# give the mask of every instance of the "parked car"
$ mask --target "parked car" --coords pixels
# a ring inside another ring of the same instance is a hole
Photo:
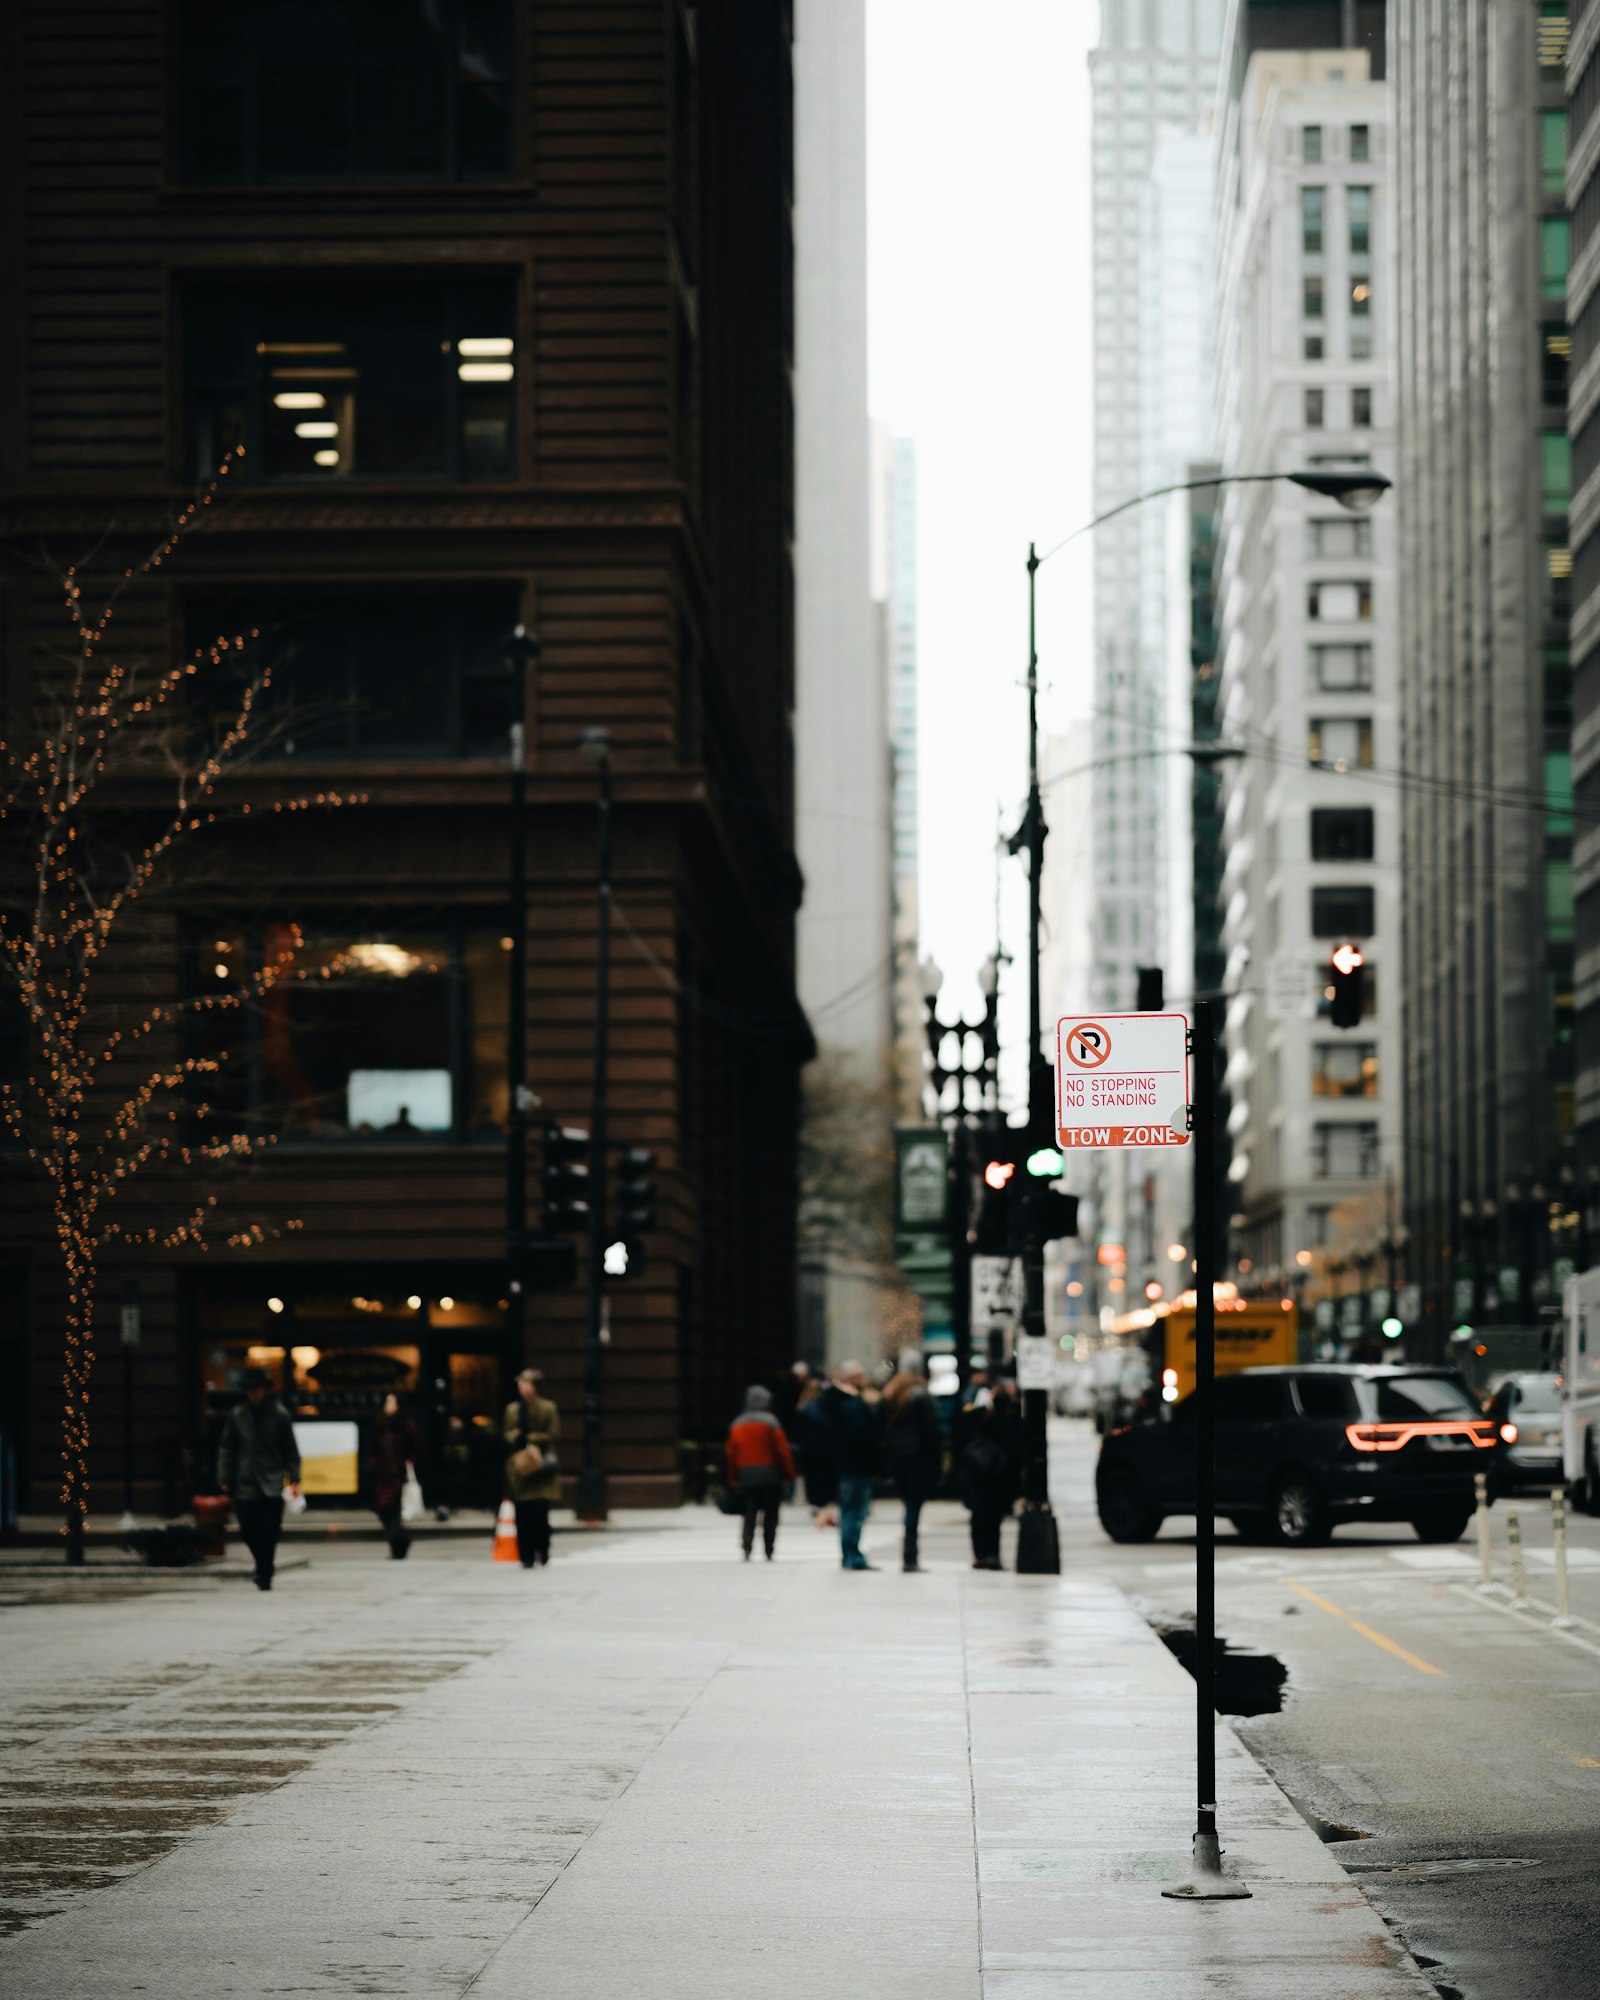
[[[1446,1542],[1458,1539],[1474,1511],[1474,1474],[1488,1465],[1497,1432],[1455,1372],[1441,1368],[1331,1365],[1257,1367],[1214,1382],[1216,1511],[1246,1537],[1306,1546],[1325,1541],[1338,1523],[1359,1520],[1409,1523],[1424,1542]],[[1101,1444],[1096,1483],[1098,1515],[1107,1534],[1118,1543],[1152,1540],[1167,1516],[1194,1512],[1194,1400],[1191,1395],[1150,1421],[1115,1430]]]
[[[1486,1408],[1497,1429],[1490,1483],[1495,1492],[1511,1492],[1530,1486],[1550,1487],[1562,1480],[1562,1376],[1553,1372],[1519,1372],[1506,1377],[1496,1389]]]

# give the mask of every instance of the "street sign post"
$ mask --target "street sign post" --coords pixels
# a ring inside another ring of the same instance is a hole
[[[1061,1146],[1068,1151],[1181,1146],[1189,1144],[1189,1023],[1181,1013],[1069,1016],[1057,1023],[1057,1124]]]
[[[1303,956],[1278,955],[1268,960],[1266,971],[1266,1011],[1269,1019],[1310,1021],[1315,1018],[1318,993],[1317,969]]]
[[[1015,1351],[1018,1389],[1022,1391],[1048,1391],[1053,1387],[1054,1373],[1052,1343],[1046,1338],[1022,1334],[1015,1342]]]
[[[1022,1321],[1025,1308],[1025,1269],[1022,1257],[974,1255],[971,1261],[971,1323],[974,1329],[1015,1327]]]

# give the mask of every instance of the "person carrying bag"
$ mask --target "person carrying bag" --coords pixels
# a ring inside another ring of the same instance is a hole
[[[550,1552],[550,1508],[560,1495],[559,1466],[555,1447],[561,1431],[557,1406],[538,1392],[543,1373],[528,1366],[517,1377],[518,1400],[506,1407],[502,1424],[502,1437],[506,1449],[505,1488],[515,1510],[519,1555],[523,1568],[548,1563]]]

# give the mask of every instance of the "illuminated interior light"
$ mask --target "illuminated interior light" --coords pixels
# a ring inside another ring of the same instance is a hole
[[[280,390],[273,395],[273,402],[277,408],[289,410],[297,409],[318,410],[326,408],[326,397],[321,391],[309,390]]]
[[[305,439],[335,438],[338,434],[338,424],[331,420],[309,420],[295,424],[295,436]]]
[[[510,381],[514,375],[514,364],[509,361],[464,361],[458,364],[458,378],[464,382],[499,382]]]
[[[447,1312],[453,1310],[456,1302],[452,1296],[442,1295],[438,1301],[440,1309]]]
[[[266,1302],[269,1312],[275,1315],[281,1315],[285,1309],[285,1303],[282,1298],[274,1296],[268,1298]]]
[[[338,465],[340,461],[340,455],[338,451],[332,448],[319,450],[313,454],[314,461],[317,465],[330,468]]]
[[[494,358],[510,356],[514,350],[514,342],[511,337],[497,336],[493,337],[468,337],[460,339],[457,344],[459,354],[464,358]]]
[[[416,1311],[421,1309],[423,1301],[420,1295],[413,1294],[408,1296],[407,1301],[407,1305],[410,1310]]]

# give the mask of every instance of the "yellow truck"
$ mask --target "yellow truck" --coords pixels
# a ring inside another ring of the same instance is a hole
[[[1215,1372],[1219,1377],[1256,1366],[1293,1364],[1299,1360],[1298,1313],[1291,1299],[1244,1300],[1234,1296],[1232,1285],[1218,1285],[1215,1312]],[[1144,1312],[1127,1315],[1116,1328],[1138,1339],[1148,1357],[1153,1385],[1157,1385],[1162,1400],[1171,1404],[1190,1394],[1195,1385],[1195,1294],[1191,1291]]]

